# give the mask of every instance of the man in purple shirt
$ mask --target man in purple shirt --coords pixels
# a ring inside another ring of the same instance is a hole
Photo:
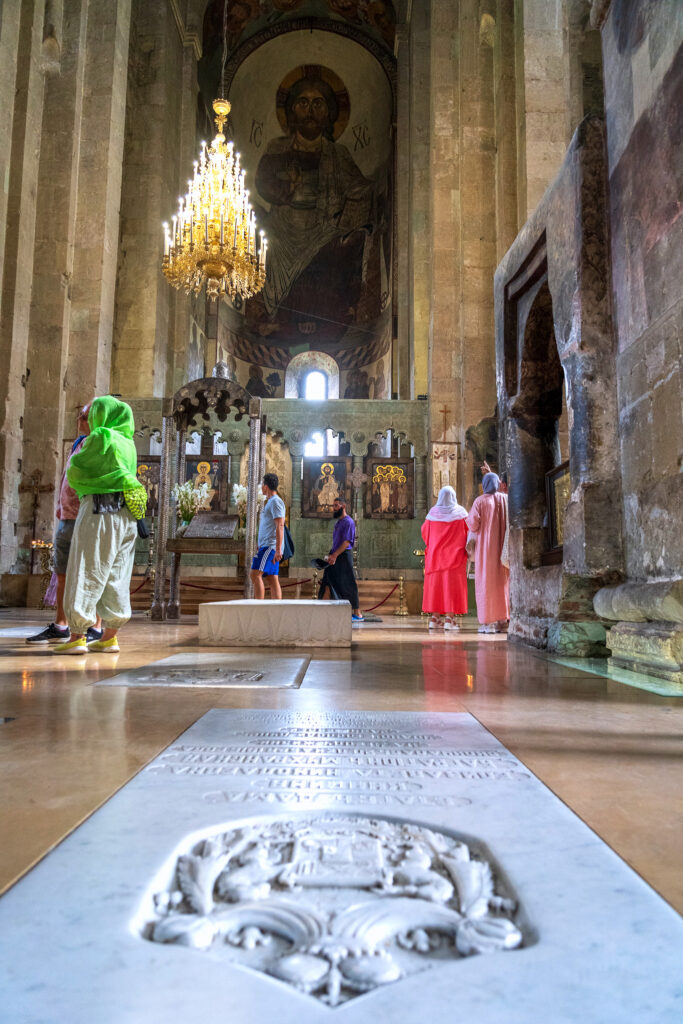
[[[328,589],[333,600],[348,600],[352,608],[352,621],[363,622],[363,617],[360,611],[358,589],[354,574],[352,550],[355,543],[356,530],[354,520],[347,514],[345,498],[341,497],[333,500],[333,514],[335,521],[331,553],[324,559],[327,563],[319,591],[319,599],[323,599]]]

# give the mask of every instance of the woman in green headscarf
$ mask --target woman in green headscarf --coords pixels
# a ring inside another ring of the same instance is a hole
[[[71,633],[70,640],[53,648],[55,654],[84,654],[88,651],[115,653],[119,651],[117,630],[129,620],[131,612],[129,592],[137,533],[136,518],[140,518],[140,505],[144,509],[145,492],[136,475],[137,459],[133,440],[134,422],[131,406],[111,396],[95,398],[91,405],[88,417],[90,432],[82,447],[72,458],[67,471],[68,482],[80,497],[80,507],[74,531],[67,570],[64,606]],[[99,614],[102,620],[103,634],[101,639],[87,644],[84,634]]]

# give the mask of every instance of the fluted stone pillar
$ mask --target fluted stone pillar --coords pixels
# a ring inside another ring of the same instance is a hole
[[[256,496],[258,487],[261,463],[260,451],[261,435],[261,404],[260,399],[252,399],[249,408],[249,426],[250,430],[249,445],[247,511],[246,536],[245,543],[245,570],[244,593],[246,598],[253,598],[253,585],[250,578],[250,570],[252,558],[256,552]]]
[[[266,416],[263,416],[261,423],[260,449],[259,472],[259,478],[258,483],[260,486],[266,471],[267,436]]]
[[[415,455],[415,512],[418,519],[426,514],[427,506],[426,464],[426,458],[422,455]]]
[[[158,515],[154,595],[150,613],[151,620],[162,620],[165,616],[166,541],[168,536],[172,448],[172,444],[175,433],[173,418],[168,414],[163,416],[162,426],[162,448],[160,466],[159,510]]]
[[[169,599],[167,607],[167,618],[177,620],[180,616],[180,601],[179,597],[180,575],[180,556],[174,553],[170,569],[170,578]],[[176,450],[174,464],[174,478],[171,482],[171,491],[177,483],[184,482],[185,476],[186,441],[186,429],[177,430],[176,441]],[[177,511],[174,503],[171,513],[170,536],[175,538],[177,522]]]
[[[291,454],[292,468],[292,491],[290,517],[300,518],[301,514],[302,484],[301,478],[302,462],[302,455],[299,453],[295,454],[292,450]]]
[[[240,480],[240,465],[241,453],[234,452],[229,446],[229,489],[228,502],[230,509],[233,504],[232,494],[234,486],[239,484]]]

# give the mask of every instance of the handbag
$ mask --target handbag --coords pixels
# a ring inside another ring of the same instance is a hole
[[[291,534],[286,524],[285,523],[284,528],[283,549],[282,560],[288,560],[294,555],[295,549]]]

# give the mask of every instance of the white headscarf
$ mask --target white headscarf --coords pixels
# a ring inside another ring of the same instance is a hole
[[[431,508],[426,517],[427,521],[446,522],[450,522],[466,518],[467,514],[467,510],[462,506],[457,503],[457,498],[454,489],[450,486],[442,487],[439,492],[436,505]]]

